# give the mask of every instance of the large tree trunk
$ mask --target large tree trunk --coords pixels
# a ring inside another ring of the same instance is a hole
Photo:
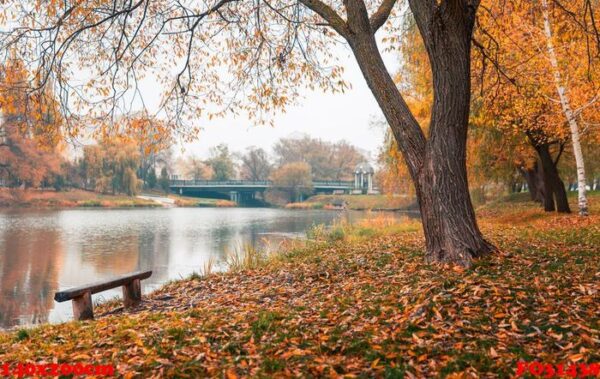
[[[547,0],[542,0],[544,21],[544,29],[546,37],[548,56],[553,70],[555,85],[558,93],[562,108],[570,128],[572,144],[575,157],[578,182],[578,203],[580,215],[588,215],[588,205],[586,193],[586,180],[584,160],[580,142],[579,128],[571,107],[569,98],[567,94],[566,89],[562,80],[560,69],[554,47]]]
[[[535,145],[535,147],[543,168],[543,174],[545,189],[545,211],[553,211],[555,210],[561,213],[570,213],[570,209],[564,183],[561,179],[557,167],[557,163],[552,158],[548,144]]]
[[[450,262],[469,267],[473,258],[492,252],[496,249],[484,239],[478,227],[468,189],[466,162],[466,147],[470,100],[470,49],[475,10],[466,5],[453,7],[446,2],[438,6],[438,10],[422,9],[424,2],[413,0],[410,4],[427,48],[433,72],[434,98],[430,127],[430,135],[427,141],[417,122],[412,115],[385,67],[369,24],[364,3],[359,0],[347,0],[346,5],[349,25],[353,29],[348,40],[367,83],[379,104],[392,130],[402,152],[415,185],[420,208],[427,249],[426,256],[429,262]]]
[[[460,169],[461,163],[457,160],[440,162],[438,157],[432,156],[423,168],[419,175],[419,183],[417,187],[417,192],[424,231],[426,236],[427,260],[431,262],[451,262],[469,266],[473,258],[479,257],[493,251],[494,247],[484,239],[478,227],[468,189],[466,178],[466,169]]]
[[[466,149],[471,90],[470,81],[470,50],[475,11],[468,4],[459,2],[441,2],[432,14],[427,14],[420,11],[423,2],[419,0],[411,0],[410,4],[413,11],[427,50],[432,69],[434,90],[434,100],[430,124],[430,134],[424,161],[418,176],[417,184],[424,229],[431,236],[427,241],[427,252],[429,261],[458,262],[466,266],[472,259],[491,252],[495,249],[483,237],[478,227],[469,192],[466,165]]]
[[[539,203],[544,204],[545,194],[545,187],[543,177],[543,170],[540,162],[537,159],[535,165],[531,168],[519,167],[518,169],[525,179],[527,183],[530,195],[531,200]]]

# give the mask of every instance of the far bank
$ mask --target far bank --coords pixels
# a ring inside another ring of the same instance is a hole
[[[183,197],[171,194],[149,193],[142,196],[133,196],[104,194],[78,189],[71,189],[63,191],[57,191],[49,189],[34,189],[0,188],[0,208],[33,208],[37,209],[82,208],[129,208],[162,207],[167,205],[182,207],[228,207],[237,206],[233,202],[226,200]],[[170,202],[158,201],[163,198],[169,198]]]

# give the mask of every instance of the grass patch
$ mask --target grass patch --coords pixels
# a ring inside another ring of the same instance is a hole
[[[251,330],[254,337],[259,340],[264,334],[272,330],[274,325],[276,321],[283,319],[277,312],[265,311],[261,311],[258,315],[256,320],[251,323]]]
[[[356,210],[395,210],[416,209],[416,202],[414,198],[409,196],[372,195],[316,195],[307,199],[303,204],[319,204],[323,208],[337,209],[339,204],[345,204],[345,209]]]

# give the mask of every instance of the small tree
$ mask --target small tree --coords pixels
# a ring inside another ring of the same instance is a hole
[[[217,145],[219,146],[211,148],[211,156],[206,163],[212,168],[213,172],[213,180],[224,181],[230,179],[234,174],[234,166],[233,159],[230,152],[228,147],[224,144]]]
[[[313,192],[313,188],[311,168],[307,163],[301,162],[297,162],[286,164],[274,171],[271,176],[274,188],[285,192],[289,195],[289,199],[292,203],[300,200],[302,196],[308,195]]]
[[[133,168],[129,167],[124,170],[122,181],[123,190],[126,194],[130,196],[134,196],[138,193],[140,185],[140,181],[137,177],[136,171]]]
[[[241,170],[241,178],[254,181],[265,180],[268,178],[272,168],[265,150],[261,148],[249,147],[246,153],[241,158],[242,163]]]
[[[183,171],[186,177],[195,180],[202,180],[212,178],[213,174],[212,168],[210,167],[198,157],[192,156],[182,162],[183,167]]]
[[[156,187],[158,178],[157,180],[156,172],[154,167],[153,167],[151,168],[150,169],[147,178],[147,182],[148,188],[153,189]]]
[[[170,189],[170,182],[167,168],[163,167],[161,170],[160,177],[158,181],[159,183],[160,188],[166,193],[168,193]]]

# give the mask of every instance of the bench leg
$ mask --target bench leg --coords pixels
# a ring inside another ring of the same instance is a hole
[[[93,311],[93,305],[91,296],[91,292],[85,292],[82,296],[75,298],[72,300],[74,319],[77,320],[90,320],[94,318]]]
[[[130,283],[123,286],[123,295],[124,303],[125,307],[131,307],[137,305],[141,300],[141,283],[140,279],[133,279]]]

